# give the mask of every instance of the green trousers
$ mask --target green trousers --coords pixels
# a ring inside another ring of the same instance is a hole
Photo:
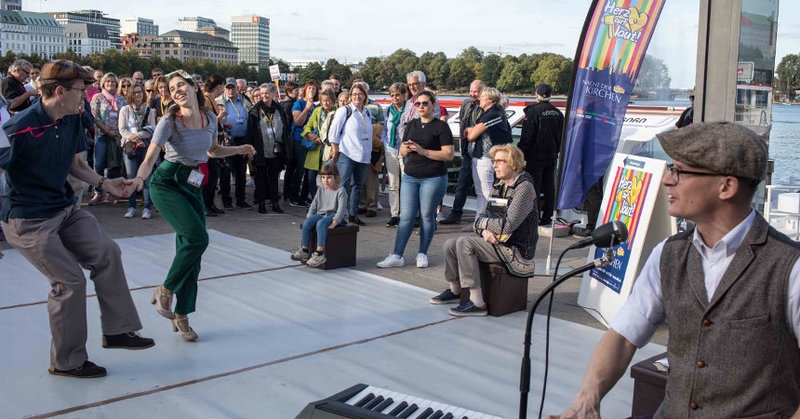
[[[200,187],[196,187],[185,182],[191,171],[197,168],[167,161],[163,161],[152,176],[150,186],[150,195],[159,212],[176,231],[176,253],[163,287],[173,292],[176,297],[175,313],[185,315],[194,312],[197,295],[197,285],[201,264],[201,259],[209,241],[206,229],[205,209]]]

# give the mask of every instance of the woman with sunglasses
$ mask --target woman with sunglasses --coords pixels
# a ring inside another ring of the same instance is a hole
[[[155,94],[154,81],[155,80],[149,79],[144,82],[145,96],[145,103],[148,104],[148,107],[152,108],[151,104],[153,99],[158,96]]]
[[[403,254],[413,228],[418,211],[421,217],[420,230],[420,242],[416,262],[417,268],[424,268],[428,266],[427,252],[435,230],[436,207],[444,196],[447,184],[447,174],[446,161],[452,161],[454,155],[453,138],[448,124],[435,116],[437,101],[432,92],[422,91],[416,97],[413,103],[420,117],[409,122],[399,152],[406,160],[400,188],[400,219],[393,252],[376,266],[383,268],[404,266]]]
[[[251,157],[256,153],[250,144],[233,147],[221,146],[217,143],[217,116],[205,108],[203,95],[191,75],[181,70],[167,74],[169,92],[175,103],[157,125],[145,158],[134,180],[134,185],[140,192],[146,178],[151,174],[153,166],[162,148],[166,151],[165,159],[153,174],[150,186],[152,200],[158,207],[162,215],[176,231],[176,254],[164,284],[156,288],[151,301],[162,316],[171,319],[174,331],[180,331],[182,338],[188,341],[196,340],[198,336],[189,325],[188,314],[194,312],[197,293],[197,283],[203,254],[208,244],[208,238],[201,187],[203,175],[198,168],[199,164],[207,161],[209,157],[219,158],[239,154]],[[172,296],[177,296],[174,313],[172,309]]]
[[[113,152],[119,151],[121,138],[118,126],[119,112],[126,104],[126,99],[117,94],[118,79],[114,73],[106,73],[100,80],[101,91],[92,98],[90,107],[95,120],[94,169],[99,176],[105,176],[105,171],[109,169],[109,177],[116,177],[111,175],[112,170],[118,167],[108,167],[108,160],[114,161],[116,156],[112,155],[109,160],[109,149]],[[117,199],[105,193],[99,188],[95,188],[95,193],[88,203],[90,205],[98,205],[105,201],[113,204],[117,204]],[[116,147],[108,147],[111,141],[118,142]],[[123,161],[119,161],[121,167]]]
[[[500,103],[502,95],[497,88],[487,87],[481,90],[479,98],[479,106],[473,110],[471,117],[472,126],[464,129],[464,133],[468,143],[467,149],[472,159],[472,174],[476,197],[476,220],[485,209],[493,187],[495,173],[489,155],[489,151],[493,146],[511,143],[512,139],[511,129],[505,116],[505,112]]]
[[[124,152],[123,156],[128,180],[133,178],[144,160],[146,151],[155,128],[155,114],[146,104],[144,100],[144,87],[136,84],[129,88],[128,105],[124,106],[120,112],[119,121],[119,131],[121,135],[123,149],[130,148],[132,152]],[[141,219],[151,219],[151,202],[149,190],[149,179],[145,179],[143,188],[144,206]],[[126,218],[131,218],[135,215],[136,207],[137,192],[133,192],[129,198],[129,206],[124,216]]]
[[[127,98],[129,94],[129,90],[133,83],[131,77],[124,76],[119,79],[119,85],[117,94],[122,97]]]

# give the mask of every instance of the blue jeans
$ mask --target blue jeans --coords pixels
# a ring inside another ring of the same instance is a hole
[[[338,169],[340,174],[341,184],[348,193],[349,197],[348,216],[355,216],[357,213],[361,192],[365,178],[367,163],[361,163],[351,159],[343,153],[340,153],[338,159]]]
[[[123,157],[128,179],[132,179],[136,177],[139,168],[145,158],[145,153],[143,152],[136,158],[132,160],[127,155],[123,153]],[[143,181],[144,209],[151,209],[151,202],[149,190],[150,177],[149,177]],[[134,191],[129,198],[129,208],[136,208],[136,200],[138,192]]]
[[[301,244],[303,248],[310,248],[312,232],[315,228],[317,232],[317,247],[324,248],[326,243],[327,235],[327,231],[333,220],[333,216],[328,216],[324,217],[320,215],[316,214],[309,217],[303,222]]]
[[[418,212],[421,216],[419,253],[426,254],[434,235],[436,223],[436,208],[446,192],[447,180],[447,175],[430,178],[416,178],[404,173],[402,179],[400,193],[400,220],[393,253],[402,257],[413,228],[414,222]]]
[[[102,177],[105,176],[105,172],[107,167],[107,157],[108,141],[112,139],[110,139],[104,135],[101,135],[96,138],[94,148],[94,169],[96,173]],[[96,193],[102,193],[102,190],[98,188],[94,188]]]

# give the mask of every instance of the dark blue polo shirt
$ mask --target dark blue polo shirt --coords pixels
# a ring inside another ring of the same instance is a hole
[[[74,204],[76,200],[73,190],[66,181],[71,165],[76,154],[86,150],[86,142],[78,113],[66,116],[50,127],[55,122],[45,113],[40,100],[22,112],[18,113],[1,127],[9,138],[10,147],[0,149],[0,168],[7,172],[7,177],[10,188],[9,199],[4,202],[0,214],[0,220],[7,221],[11,218],[35,219],[52,217],[60,210]],[[35,129],[31,132],[20,132],[30,127]]]

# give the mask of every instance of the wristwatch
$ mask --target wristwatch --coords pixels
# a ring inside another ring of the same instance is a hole
[[[106,177],[102,177],[98,183],[97,185],[97,189],[102,189],[102,186],[105,181],[108,178]]]

